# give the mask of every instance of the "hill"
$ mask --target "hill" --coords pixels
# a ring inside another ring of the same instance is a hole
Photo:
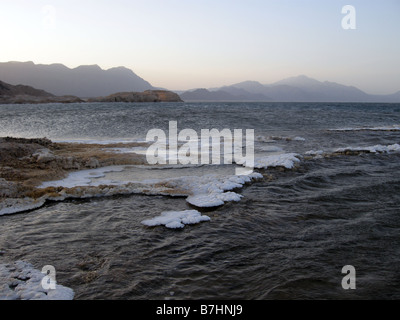
[[[74,96],[56,96],[43,90],[36,89],[32,87],[23,85],[18,85],[16,86],[0,81],[0,104],[21,104],[28,103],[32,104],[43,103],[72,103],[95,102],[182,102],[182,101],[178,94],[164,90],[149,90],[142,92],[122,92],[103,97],[92,98],[83,100]]]
[[[122,92],[113,94],[105,97],[101,97],[88,99],[88,102],[183,102],[178,94],[169,91],[163,90],[148,90],[143,92]]]
[[[36,89],[32,87],[23,85],[18,85],[14,86],[4,82],[0,81],[0,104],[12,104],[35,103],[62,103],[83,102],[82,100],[76,97],[72,96],[63,96],[59,97],[47,92],[43,90]]]

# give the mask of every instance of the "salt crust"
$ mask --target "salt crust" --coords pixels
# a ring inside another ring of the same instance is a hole
[[[73,300],[74,296],[74,292],[72,289],[56,284],[55,289],[44,289],[42,285],[42,280],[47,275],[34,268],[31,264],[23,261],[17,261],[10,264],[0,264],[0,300]]]
[[[161,213],[161,215],[152,219],[142,221],[142,224],[151,227],[162,225],[168,228],[175,229],[184,228],[185,225],[189,225],[211,220],[209,216],[204,215],[200,215],[202,214],[196,210],[187,210],[183,211],[168,211]]]

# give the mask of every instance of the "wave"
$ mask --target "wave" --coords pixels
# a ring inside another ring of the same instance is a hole
[[[46,203],[46,199],[43,198],[39,199],[27,198],[29,197],[25,198],[21,198],[23,199],[15,198],[7,198],[0,202],[0,216],[13,214],[23,212],[29,211],[41,208]]]
[[[258,169],[267,169],[273,167],[283,167],[287,169],[292,169],[294,168],[296,164],[300,162],[300,155],[299,155],[295,153],[284,153],[280,154],[272,155],[261,157],[256,158],[255,161],[254,167]]]
[[[364,153],[379,154],[383,153],[387,153],[387,154],[400,152],[400,145],[396,143],[397,144],[385,145],[361,146],[355,147],[351,146],[333,149],[327,151],[321,150],[310,150],[304,153],[304,156],[306,159],[311,158],[316,159],[325,158],[338,155],[358,155]]]
[[[389,126],[369,127],[351,127],[345,128],[329,129],[328,131],[346,132],[349,131],[400,131],[400,125],[391,125],[393,126]]]
[[[298,136],[294,137],[282,136],[271,136],[259,135],[255,137],[255,141],[266,143],[272,143],[278,141],[306,141],[306,139],[302,137]]]
[[[389,145],[383,146],[385,145],[379,145],[363,147],[351,147],[339,148],[335,150],[335,153],[357,152],[372,153],[384,153],[399,152],[400,150],[400,145],[398,144],[391,144],[393,145]]]

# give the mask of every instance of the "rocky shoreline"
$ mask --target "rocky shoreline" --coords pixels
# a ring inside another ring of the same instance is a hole
[[[55,188],[39,189],[39,185],[44,182],[65,178],[71,172],[117,165],[142,165],[147,163],[144,155],[114,153],[112,148],[125,147],[143,147],[144,143],[135,143],[123,144],[119,143],[102,145],[98,144],[64,143],[55,143],[45,138],[41,139],[30,139],[6,137],[0,139],[0,214],[12,213],[12,208],[20,206],[28,209],[37,207],[39,203],[34,202],[45,196],[58,196],[60,191]]]

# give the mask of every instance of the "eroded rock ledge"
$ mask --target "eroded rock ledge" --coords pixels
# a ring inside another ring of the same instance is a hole
[[[96,168],[115,165],[138,165],[147,163],[144,155],[132,154],[121,154],[110,152],[111,148],[144,146],[144,143],[114,144],[109,144],[103,145],[97,144],[55,143],[47,139],[33,139],[13,138],[8,137],[4,138],[0,138],[0,202],[4,201],[8,198],[23,198],[32,196],[35,192],[37,186],[43,182],[65,178],[70,172],[79,170]]]

